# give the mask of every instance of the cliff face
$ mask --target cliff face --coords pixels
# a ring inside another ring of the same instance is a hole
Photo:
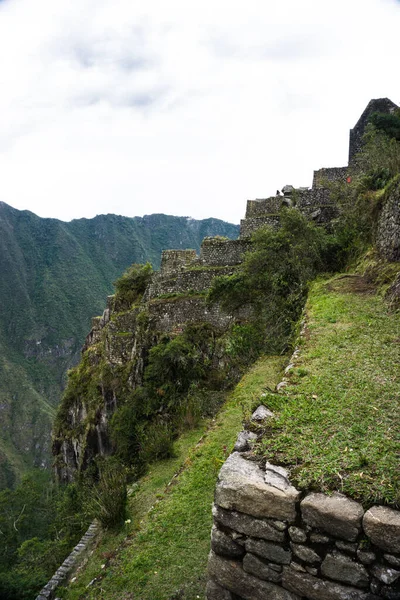
[[[91,317],[103,309],[105,296],[112,291],[112,282],[133,261],[142,262],[148,260],[158,267],[161,249],[173,246],[191,246],[198,249],[204,235],[217,234],[237,237],[239,227],[213,219],[201,221],[164,215],[153,215],[140,218],[127,218],[114,215],[104,215],[89,219],[81,219],[66,223],[53,219],[43,219],[27,211],[20,211],[0,202],[0,415],[0,489],[12,486],[17,474],[32,466],[49,466],[51,461],[51,444],[50,433],[53,419],[64,385],[66,371],[79,362],[80,350],[90,324]]]

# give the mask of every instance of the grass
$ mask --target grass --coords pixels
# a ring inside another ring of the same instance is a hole
[[[390,312],[384,302],[361,277],[353,276],[339,276],[328,282],[320,282],[314,285],[307,303],[307,327],[300,358],[289,377],[289,383],[283,394],[269,394],[266,404],[278,415],[257,451],[269,460],[290,467],[292,481],[299,487],[327,492],[335,489],[361,501],[367,508],[372,502],[400,506],[400,423],[398,418],[400,406],[400,313]]]
[[[230,395],[226,403],[216,418],[183,435],[176,444],[174,458],[154,464],[147,475],[137,485],[130,497],[130,518],[129,531],[118,535],[104,533],[85,569],[78,573],[76,581],[57,595],[68,600],[89,599],[104,599],[171,600],[175,598],[191,600],[204,596],[205,577],[212,519],[211,508],[217,475],[222,464],[232,448],[244,417],[258,404],[261,394],[267,389],[276,386],[286,359],[281,357],[264,357],[253,366]],[[96,582],[87,587],[94,578]]]

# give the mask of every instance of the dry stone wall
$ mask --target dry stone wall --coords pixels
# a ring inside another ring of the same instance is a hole
[[[326,187],[326,182],[332,183],[341,182],[345,182],[348,175],[348,167],[334,167],[332,168],[323,168],[314,171],[313,178],[313,188],[322,188]]]
[[[230,456],[221,469],[216,489],[213,511],[214,523],[211,536],[211,551],[209,559],[209,581],[207,587],[207,600],[257,600],[267,598],[291,600],[371,600],[382,598],[394,600],[400,598],[400,512],[386,507],[374,506],[365,512],[361,505],[341,494],[302,493],[291,484],[286,469],[269,463],[263,468],[248,458],[249,439],[242,433],[237,443],[238,450]],[[263,413],[268,409],[262,407],[257,411]]]
[[[396,261],[400,260],[400,177],[386,199],[379,217],[376,240],[376,245],[381,256],[385,259],[391,261]]]
[[[250,242],[241,239],[237,240],[232,240],[217,238],[205,238],[201,246],[199,265],[218,266],[228,266],[240,264],[246,251],[250,250],[251,246]]]

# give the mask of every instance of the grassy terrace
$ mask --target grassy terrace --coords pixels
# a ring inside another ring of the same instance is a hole
[[[212,520],[211,509],[217,475],[222,464],[232,448],[242,424],[243,416],[248,416],[250,411],[259,404],[260,395],[268,388],[274,387],[281,377],[282,370],[287,358],[283,357],[265,357],[258,361],[229,396],[223,408],[214,420],[202,423],[200,427],[183,434],[176,444],[174,458],[155,463],[135,487],[129,499],[130,521],[125,531],[118,535],[104,532],[86,566],[76,574],[76,580],[67,588],[57,592],[58,597],[70,600],[86,599],[127,600],[193,600],[204,597],[205,578]]]
[[[395,506],[400,506],[400,367],[400,313],[390,313],[386,304],[362,278],[357,276],[339,276],[329,281],[315,284],[310,294],[307,306],[307,327],[299,360],[289,376],[290,382],[283,394],[269,394],[266,404],[278,415],[257,450],[271,462],[290,466],[293,481],[301,488],[309,488],[322,491],[336,490],[344,492],[367,506],[373,503],[385,503]]]

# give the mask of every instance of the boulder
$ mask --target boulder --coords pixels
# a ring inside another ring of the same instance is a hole
[[[383,506],[374,506],[365,513],[363,521],[363,526],[364,530],[374,544],[387,551],[394,553],[400,553],[400,512]]]
[[[264,473],[256,463],[246,460],[238,453],[233,453],[228,458],[221,469],[216,487],[215,500],[216,504],[228,510],[234,510],[252,515],[256,517],[266,517],[294,522],[296,518],[296,503],[299,499],[300,493],[297,489],[290,485],[285,489],[280,489],[269,484],[264,481]]]

